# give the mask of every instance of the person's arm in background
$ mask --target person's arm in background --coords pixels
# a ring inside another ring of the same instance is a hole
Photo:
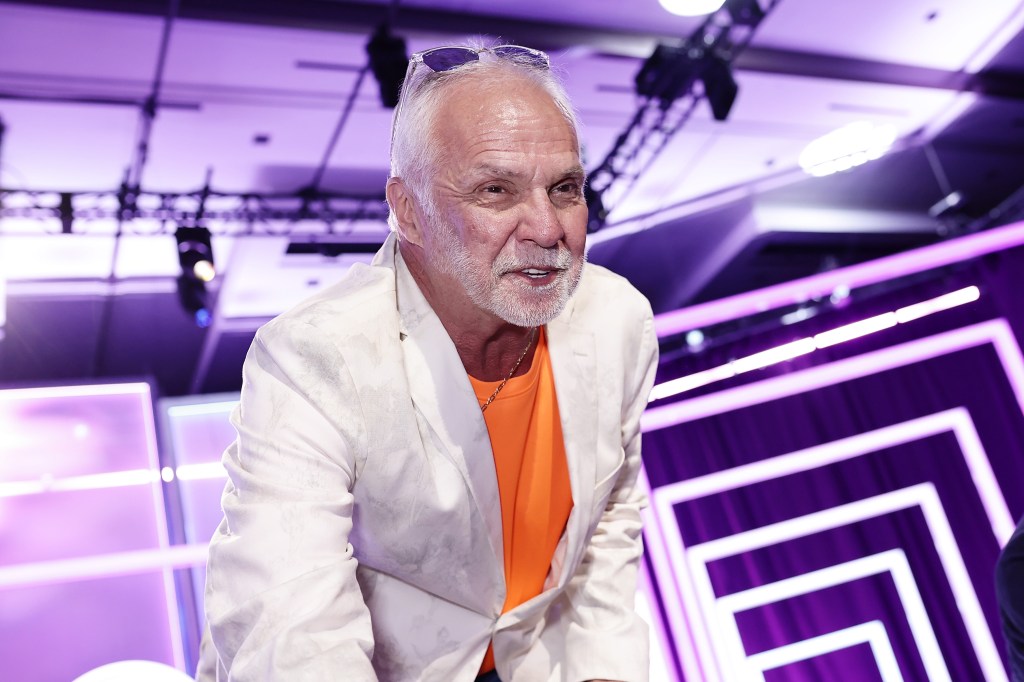
[[[348,539],[352,523],[356,452],[352,452],[353,430],[363,428],[356,395],[340,354],[324,347],[319,331],[312,326],[276,320],[258,333],[245,362],[241,401],[232,418],[239,437],[222,457],[229,479],[222,500],[225,517],[211,542],[205,608],[217,654],[233,682],[348,680],[377,680],[370,661],[374,644],[369,615],[356,580],[356,561]]]
[[[1024,682],[1024,517],[1015,532],[1003,550],[996,565],[996,592],[999,605],[1001,622],[1008,653],[1013,682]]]

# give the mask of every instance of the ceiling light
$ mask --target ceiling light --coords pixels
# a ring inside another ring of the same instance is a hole
[[[809,143],[800,154],[799,165],[808,173],[815,176],[823,176],[849,169],[880,157],[891,148],[896,139],[896,128],[890,124],[876,125],[869,122],[856,122],[833,131]]]
[[[214,263],[210,232],[206,227],[186,226],[179,226],[175,232],[175,238],[177,243],[179,260],[182,270],[182,275],[187,278],[204,282],[209,282],[213,280],[216,274]]]
[[[673,14],[681,16],[696,16],[709,14],[714,12],[721,8],[725,0],[658,0],[664,9]]]

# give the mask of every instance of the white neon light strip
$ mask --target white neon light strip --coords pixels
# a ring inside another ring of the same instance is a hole
[[[868,556],[719,598],[716,603],[720,622],[725,623],[739,646],[737,661],[743,661],[746,666],[738,680],[764,679],[760,673],[766,668],[760,667],[756,656],[746,657],[735,620],[736,613],[849,583],[875,575],[889,573],[892,577],[914,639],[925,667],[929,680],[933,682],[952,682],[920,593],[904,552],[898,548]],[[814,656],[845,648],[832,639],[806,648],[817,649]],[[789,655],[805,654],[799,660],[810,657],[802,645],[814,640],[806,640],[787,647]],[[829,643],[835,648],[824,648]]]
[[[980,296],[980,291],[975,285],[923,302],[898,309],[895,313],[898,323],[904,323],[918,319],[924,316],[978,300]]]
[[[167,408],[167,414],[172,417],[182,417],[223,413],[230,413],[238,403],[238,400],[191,404],[185,405],[177,405]]]
[[[1024,357],[1006,320],[999,318],[844,359],[687,400],[647,409],[640,421],[645,433],[713,415],[829,386],[989,343],[995,347],[1020,407],[1024,412]]]
[[[208,547],[205,543],[193,545],[177,545],[164,548],[114,553],[67,559],[19,564],[0,567],[0,589],[44,585],[63,582],[78,581],[122,575],[142,573],[156,570],[167,571],[206,564]]]
[[[922,272],[1024,244],[1024,221],[943,242],[886,257],[769,287],[657,315],[654,320],[658,337],[669,336],[762,312],[804,302],[817,297],[827,296],[840,287],[853,289],[907,275]]]
[[[144,392],[140,393],[141,410],[145,429],[148,460],[151,469],[156,475],[151,484],[152,501],[157,533],[158,547],[160,551],[167,551],[171,548],[163,495],[163,489],[160,473],[161,468],[156,437],[156,428],[152,397],[147,383]],[[173,569],[169,566],[163,566],[163,577],[169,632],[176,666],[183,671],[186,664],[174,582]]]
[[[773,669],[833,652],[863,644],[869,644],[883,682],[903,682],[903,677],[883,623],[876,620],[854,626],[753,655],[747,659],[759,680],[764,680],[763,671]]]
[[[182,465],[175,470],[165,466],[159,471],[147,469],[128,470],[57,478],[45,476],[37,480],[4,482],[0,482],[0,498],[59,492],[106,489],[152,484],[160,481],[171,482],[175,477],[183,481],[227,478],[227,473],[220,461],[196,464]]]
[[[680,377],[654,386],[649,397],[650,401],[660,400],[746,372],[789,360],[808,353],[893,327],[900,323],[908,322],[941,311],[978,300],[981,292],[975,285],[942,296],[836,328],[816,335],[812,338],[805,338],[738,359],[724,365],[692,375]]]
[[[715,595],[707,568],[709,562],[895,512],[915,507],[921,508],[945,573],[982,669],[988,682],[1001,682],[1007,680],[1000,655],[987,624],[943,508],[933,485],[928,482],[917,485],[704,543],[685,550],[674,515],[659,514],[660,519],[677,531],[674,536],[667,532],[669,556],[680,565],[687,565],[697,596],[696,603],[684,604],[691,616],[691,622],[702,622],[702,614],[714,614]],[[724,634],[729,639],[716,641],[716,652],[723,656],[735,647],[734,636],[726,635],[726,623],[713,623],[712,634],[720,639]],[[656,497],[655,505],[664,513],[665,499]]]
[[[653,507],[649,505],[641,510],[645,542],[645,551],[650,556],[659,589],[662,594],[665,611],[671,632],[670,641],[674,644],[685,680],[713,680],[713,671],[703,672],[709,661],[714,661],[713,648],[704,631],[699,627],[692,627],[680,604],[678,594],[680,590],[689,590],[688,595],[693,602],[696,598],[688,581],[681,584],[676,580],[676,572],[668,555],[668,545],[663,524],[659,520]],[[653,500],[652,491],[645,469],[642,464],[638,478],[638,486],[649,500]]]
[[[226,478],[228,473],[220,461],[214,462],[181,465],[177,467],[176,472],[177,478],[183,481]]]
[[[56,479],[49,477],[43,477],[37,480],[6,482],[0,483],[0,498],[44,493],[89,490],[135,486],[150,484],[161,479],[159,472],[145,469],[122,471],[83,475]]]
[[[93,397],[97,396],[143,394],[148,398],[150,393],[149,384],[141,383],[126,383],[122,384],[105,384],[55,387],[41,387],[6,389],[0,390],[0,400],[22,401],[27,400],[38,400],[56,398]]]

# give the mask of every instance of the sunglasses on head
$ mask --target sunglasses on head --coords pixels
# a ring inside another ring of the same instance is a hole
[[[543,69],[550,69],[550,60],[547,54],[539,50],[516,45],[501,45],[493,47],[477,48],[465,46],[449,46],[437,47],[413,54],[410,59],[403,85],[403,92],[393,118],[391,141],[393,146],[398,120],[403,103],[407,96],[407,90],[412,77],[418,65],[422,64],[435,73],[448,72],[470,63],[480,60],[480,54],[490,54],[497,58],[532,67]]]
[[[550,67],[550,61],[548,55],[541,51],[517,45],[501,45],[487,48],[475,48],[464,46],[448,46],[434,48],[413,54],[410,59],[409,76],[417,63],[421,63],[435,72],[446,72],[475,61],[479,61],[481,54],[492,54],[500,59],[504,59],[527,65],[545,69]]]

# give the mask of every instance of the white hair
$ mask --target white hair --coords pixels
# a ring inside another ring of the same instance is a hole
[[[436,211],[430,180],[434,171],[443,161],[444,149],[434,141],[434,124],[448,89],[454,84],[469,78],[477,78],[490,83],[524,77],[547,93],[570,125],[579,147],[580,141],[578,120],[564,87],[551,69],[540,68],[535,64],[513,58],[487,58],[491,53],[483,52],[480,59],[445,72],[435,72],[423,64],[418,64],[411,77],[403,83],[399,102],[394,114],[390,164],[390,177],[400,177],[432,221],[436,218]],[[492,45],[476,39],[466,46],[480,50]],[[396,216],[391,208],[388,220],[391,230],[398,231]]]

